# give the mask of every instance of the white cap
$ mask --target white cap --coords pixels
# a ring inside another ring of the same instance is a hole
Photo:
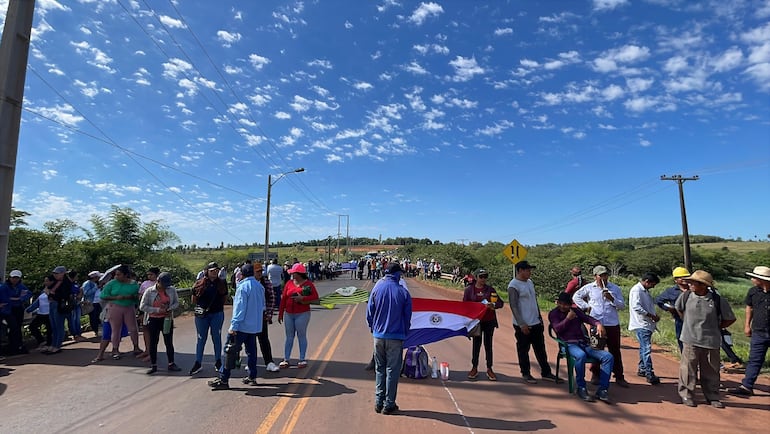
[[[91,271],[88,275],[89,278],[97,277],[101,277],[101,272],[97,271]]]
[[[10,273],[10,277],[17,277],[21,278],[22,276],[22,272],[19,270],[12,270]]]

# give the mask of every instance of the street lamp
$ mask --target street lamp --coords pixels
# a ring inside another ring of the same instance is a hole
[[[271,190],[272,186],[285,176],[292,173],[297,173],[304,172],[305,168],[297,168],[297,169],[279,174],[273,182],[272,175],[268,174],[267,200],[266,211],[265,237],[264,248],[264,262],[266,265],[268,261],[269,239],[270,211],[271,201]]]

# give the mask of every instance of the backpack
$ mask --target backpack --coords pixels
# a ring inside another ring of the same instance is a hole
[[[422,345],[409,347],[407,348],[402,367],[402,375],[409,378],[422,379],[430,377],[431,371],[428,354]]]

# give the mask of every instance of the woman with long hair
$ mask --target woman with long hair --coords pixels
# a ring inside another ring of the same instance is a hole
[[[158,274],[154,285],[146,289],[142,296],[140,310],[148,315],[145,329],[149,336],[149,352],[151,367],[147,372],[148,376],[157,372],[157,350],[161,333],[162,333],[167,356],[168,371],[177,372],[181,370],[174,362],[173,327],[173,310],[180,306],[176,290],[172,285],[170,273],[164,272]]]

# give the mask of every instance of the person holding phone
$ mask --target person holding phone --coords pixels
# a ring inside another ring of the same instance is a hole
[[[607,349],[614,357],[613,370],[616,384],[621,387],[629,387],[629,383],[625,380],[620,348],[620,341],[621,335],[618,311],[625,308],[625,302],[620,287],[608,281],[609,273],[605,266],[598,265],[593,268],[594,281],[585,285],[573,294],[573,302],[581,309],[602,323],[607,333]],[[599,367],[595,365],[591,367],[592,373],[592,384],[599,384]]]

